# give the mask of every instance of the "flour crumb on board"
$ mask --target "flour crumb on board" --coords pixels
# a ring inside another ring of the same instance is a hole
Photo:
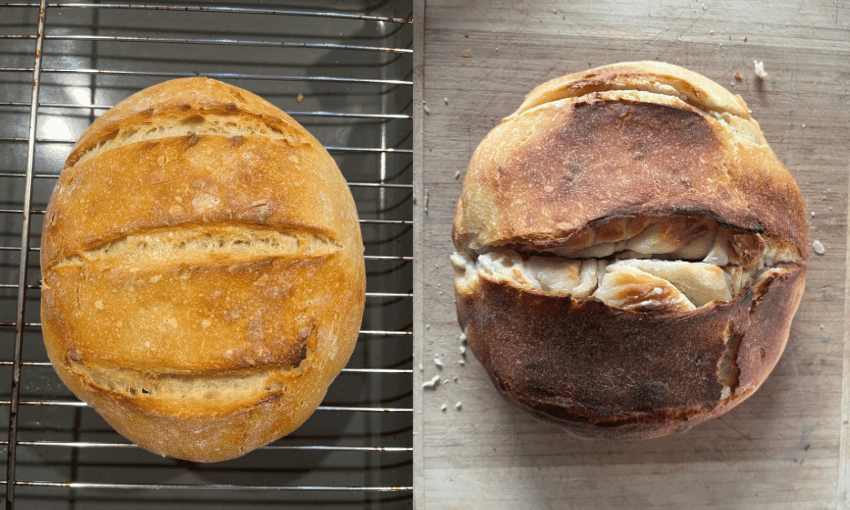
[[[765,70],[763,61],[754,60],[754,73],[757,79],[763,80],[767,78],[769,74]]]
[[[454,179],[456,180],[460,177],[461,173],[459,169],[458,171],[456,171]]]
[[[436,388],[440,381],[440,376],[436,374],[433,378],[427,381],[422,384],[422,387],[426,389],[431,389]]]
[[[467,58],[471,57],[471,50],[469,49],[467,49],[462,52],[462,56],[465,58]]]
[[[425,113],[426,114],[430,114],[430,110],[426,102],[423,101],[423,109]]]
[[[447,406],[444,402],[441,407],[441,411],[444,412],[447,410]]]
[[[424,212],[426,213],[428,212],[429,198],[429,190],[426,188],[424,192]]]
[[[455,407],[458,411],[459,410],[462,408],[462,404],[459,400],[455,405]]]
[[[435,355],[434,358],[434,363],[437,368],[441,369],[443,368],[443,364],[439,358],[438,355]]]
[[[814,240],[812,243],[812,248],[815,253],[819,255],[824,255],[826,250],[822,243],[818,240]]]

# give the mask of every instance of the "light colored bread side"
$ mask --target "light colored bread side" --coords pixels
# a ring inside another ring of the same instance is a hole
[[[363,249],[355,205],[344,178],[319,142],[285,114],[254,95],[220,82],[201,78],[169,81],[132,96],[99,118],[81,138],[63,170],[48,207],[42,238],[42,324],[49,357],[65,384],[129,439],[158,454],[208,462],[235,457],[292,431],[310,416],[354,349],[364,306],[365,284]]]

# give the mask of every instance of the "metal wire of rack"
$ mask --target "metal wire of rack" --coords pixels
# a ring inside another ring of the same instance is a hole
[[[7,508],[69,509],[90,508],[228,508],[299,507],[316,504],[332,508],[409,508],[412,504],[412,251],[412,110],[413,38],[412,1],[332,1],[246,2],[232,0],[228,6],[188,0],[180,5],[42,2],[0,3],[0,283],[0,424],[7,467],[4,485]],[[38,263],[41,223],[53,185],[74,141],[96,117],[125,96],[171,77],[206,75],[244,87],[281,107],[321,140],[336,160],[355,196],[366,250],[367,304],[357,349],[314,416],[293,434],[234,461],[205,465],[158,457],[128,443],[62,385],[49,364],[41,341],[39,317],[40,277]]]

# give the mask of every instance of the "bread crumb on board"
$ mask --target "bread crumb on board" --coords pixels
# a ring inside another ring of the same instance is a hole
[[[462,56],[465,58],[467,58],[471,57],[471,50],[467,49],[462,52]]]
[[[814,240],[812,243],[812,248],[815,253],[819,255],[824,255],[826,250],[822,243],[818,240]]]
[[[744,80],[743,79],[743,77],[740,71],[736,71],[734,75],[735,80],[740,81]]]
[[[439,383],[440,381],[440,377],[439,375],[435,375],[432,379],[423,383],[422,387],[426,389],[432,389],[436,387]]]
[[[768,74],[764,68],[764,62],[760,61],[754,60],[754,73],[757,79],[763,80],[767,78]]]
[[[296,97],[297,102],[300,103],[302,102],[304,98],[303,94],[299,93]]]

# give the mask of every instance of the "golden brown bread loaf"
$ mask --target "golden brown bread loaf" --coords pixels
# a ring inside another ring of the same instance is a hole
[[[457,314],[470,346],[504,396],[531,413],[583,436],[649,438],[683,430],[732,408],[758,389],[779,359],[804,288],[809,232],[803,202],[795,181],[773,153],[743,100],[703,76],[676,66],[652,61],[611,65],[555,79],[533,89],[518,110],[491,131],[473,154],[458,202],[453,231]]]
[[[365,292],[363,248],[355,205],[346,181],[324,147],[298,123],[256,94],[207,78],[187,78],[161,83],[130,96],[96,120],[73,147],[48,206],[42,237],[42,324],[48,356],[63,382],[125,436],[153,453],[207,463],[237,457],[293,431],[312,414],[353,351],[362,317]]]

